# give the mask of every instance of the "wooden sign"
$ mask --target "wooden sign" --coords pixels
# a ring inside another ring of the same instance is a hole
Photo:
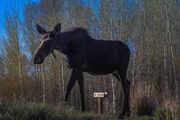
[[[94,96],[96,99],[96,110],[98,114],[102,114],[104,111],[104,99],[103,98],[107,96],[107,92],[96,92],[95,91]]]
[[[94,97],[105,97],[107,94],[107,92],[95,92],[94,95]]]

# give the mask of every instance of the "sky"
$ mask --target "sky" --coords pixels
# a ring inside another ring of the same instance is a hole
[[[37,3],[37,4],[41,1],[39,0],[0,0],[0,54],[3,54],[3,51],[1,50],[2,48],[2,44],[5,37],[6,39],[5,24],[6,15],[13,15],[15,10],[17,10],[18,14],[19,12],[20,18],[23,21],[24,20],[23,11],[25,7],[28,3],[28,2],[33,3]]]
[[[88,6],[94,10],[96,12],[94,12],[96,17],[97,17],[98,20],[100,16],[99,17],[100,12],[99,14],[100,10],[100,6],[101,2],[100,4],[101,0],[82,0],[82,6],[84,7]]]
[[[6,15],[11,14],[9,15],[14,14],[14,10],[17,10],[20,15],[20,19],[22,20],[24,19],[23,12],[24,9],[28,2],[29,1],[31,3],[38,3],[41,1],[39,0],[0,0],[0,17],[1,15],[0,20],[0,41],[1,43],[1,38],[4,37],[4,33],[5,29],[4,30],[5,26],[5,21]]]

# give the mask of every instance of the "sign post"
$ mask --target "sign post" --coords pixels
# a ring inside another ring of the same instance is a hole
[[[107,95],[107,92],[94,92],[94,96],[96,99],[96,112],[99,114],[103,114],[104,110],[104,97],[108,96]]]

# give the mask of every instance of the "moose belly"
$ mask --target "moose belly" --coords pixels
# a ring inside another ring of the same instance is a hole
[[[108,71],[104,71],[98,70],[100,71],[95,70],[93,71],[87,71],[87,73],[88,73],[95,76],[102,75],[109,74],[113,72],[114,72],[114,70]]]
[[[86,72],[92,75],[102,75],[111,73],[116,70],[117,66],[113,63],[109,63],[107,62],[106,64],[106,61],[103,65],[103,62],[98,64],[97,63],[95,64],[84,65],[84,67],[82,67],[82,71],[85,72]]]

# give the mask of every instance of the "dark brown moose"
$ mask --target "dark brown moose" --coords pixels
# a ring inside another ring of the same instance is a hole
[[[126,45],[120,41],[100,40],[96,40],[89,36],[86,29],[82,28],[74,28],[73,30],[65,32],[61,32],[61,25],[60,23],[55,26],[53,31],[47,31],[40,26],[36,25],[38,31],[42,36],[40,44],[35,53],[34,58],[34,64],[42,64],[44,60],[51,52],[54,56],[54,49],[62,53],[67,57],[69,66],[72,70],[71,76],[68,84],[66,92],[65,101],[67,101],[69,95],[76,81],[78,82],[80,90],[81,100],[82,111],[85,111],[84,92],[84,81],[83,72],[89,73],[93,75],[98,75],[111,74],[116,77],[120,81],[121,81],[124,94],[124,100],[123,109],[119,117],[119,118],[123,118],[125,115],[130,116],[129,94],[130,88],[130,82],[126,76],[130,55],[130,51],[127,45]]]

